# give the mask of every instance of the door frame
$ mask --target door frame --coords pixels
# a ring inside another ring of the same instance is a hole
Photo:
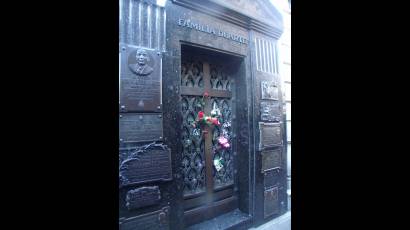
[[[181,130],[182,115],[177,111],[181,111],[181,106],[179,102],[180,95],[181,65],[182,46],[187,46],[194,47],[225,55],[229,55],[239,60],[240,64],[236,76],[234,76],[236,87],[237,94],[233,99],[236,106],[236,117],[234,122],[238,124],[236,129],[237,149],[237,177],[240,178],[237,183],[238,195],[238,209],[248,215],[253,216],[254,188],[254,160],[253,139],[253,106],[250,99],[253,97],[251,84],[250,61],[249,55],[243,55],[236,53],[186,41],[180,40],[173,45],[173,52],[166,53],[163,57],[163,92],[164,132],[164,141],[172,150],[172,164],[174,175],[174,179],[172,183],[173,192],[173,198],[170,203],[171,205],[170,219],[174,218],[184,218],[183,195],[183,181],[181,169],[182,152],[181,135],[171,130]],[[185,224],[171,221],[171,225],[177,229],[183,229]]]

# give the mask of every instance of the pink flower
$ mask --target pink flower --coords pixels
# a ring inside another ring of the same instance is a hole
[[[230,146],[230,145],[228,141],[225,137],[222,136],[218,138],[218,143],[224,148],[229,148]]]
[[[218,119],[216,118],[211,118],[212,122],[214,125],[219,125],[217,126],[221,125]]]

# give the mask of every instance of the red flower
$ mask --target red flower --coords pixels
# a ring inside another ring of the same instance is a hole
[[[198,118],[199,120],[203,119],[204,115],[204,112],[202,111],[201,110],[198,114]]]
[[[208,97],[209,96],[208,92],[206,92],[202,95],[205,97]]]

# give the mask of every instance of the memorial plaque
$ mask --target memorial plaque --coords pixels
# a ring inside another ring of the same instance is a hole
[[[126,207],[130,210],[136,209],[142,207],[158,204],[161,198],[160,191],[158,186],[151,186],[149,187],[142,187],[132,190],[128,191],[126,197]]]
[[[162,120],[162,116],[159,114],[146,114],[124,113],[120,114],[119,125],[119,134],[120,142],[142,142],[157,141],[162,139],[163,131]]]
[[[274,81],[261,81],[261,93],[262,91],[261,99],[276,100],[280,99],[279,98],[279,95],[278,88]]]
[[[264,185],[265,189],[272,188],[272,187],[277,185],[279,181],[280,177],[280,171],[278,170],[270,170],[272,171],[268,171],[264,172]]]
[[[120,177],[120,187],[137,184],[156,181],[168,181],[172,180],[171,158],[171,154],[170,150],[164,144],[159,144],[151,143],[151,144],[139,147],[135,150],[130,152],[125,156],[120,156],[119,179]]]
[[[161,82],[162,78],[161,73],[161,55],[156,52],[158,51],[122,44],[121,45],[120,88],[120,112],[137,112],[141,111],[156,112],[161,111]]]
[[[169,206],[166,206],[160,210],[153,212],[133,217],[124,220],[119,223],[120,230],[168,230],[170,229],[169,224]]]
[[[274,101],[261,101],[260,105],[261,119],[263,121],[268,121],[279,122],[280,120],[280,112],[279,103]]]
[[[265,148],[270,147],[280,146],[282,145],[282,141],[281,128],[280,123],[271,123],[259,122],[260,139],[259,142],[259,149],[262,150]]]
[[[278,192],[278,187],[275,187],[264,191],[264,216],[265,218],[274,214],[277,214],[279,211]]]
[[[269,170],[272,170],[277,168],[281,168],[281,151],[280,149],[276,149],[274,150],[265,150],[261,152],[262,158],[262,173]]]

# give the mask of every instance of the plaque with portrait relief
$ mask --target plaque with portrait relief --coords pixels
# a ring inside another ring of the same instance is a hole
[[[274,100],[279,100],[279,91],[277,86],[275,82],[273,81],[261,81],[261,99]]]
[[[155,50],[132,46],[125,44],[121,44],[120,47],[120,96],[120,112],[161,112],[161,82],[162,78],[161,69],[161,53],[159,53]]]

